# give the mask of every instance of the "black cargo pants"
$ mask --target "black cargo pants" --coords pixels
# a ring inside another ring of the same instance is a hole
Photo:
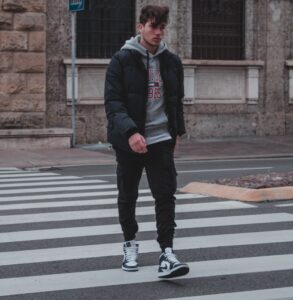
[[[148,152],[144,154],[129,153],[116,149],[117,169],[118,200],[119,218],[125,241],[134,239],[138,230],[138,226],[135,215],[136,205],[136,201],[138,197],[138,189],[143,170],[145,168],[146,173],[150,189],[155,200],[155,205],[157,232],[158,236],[157,240],[162,250],[167,247],[173,247],[173,242],[174,230],[176,226],[175,219],[175,199],[174,195],[177,188],[177,175],[175,167],[173,154],[174,152],[174,144],[172,140],[168,140],[148,146]]]

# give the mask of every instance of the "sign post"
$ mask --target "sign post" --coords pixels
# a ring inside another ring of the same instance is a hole
[[[72,113],[71,117],[72,121],[72,128],[73,132],[72,141],[72,147],[75,147],[76,141],[76,121],[75,110],[76,112],[75,106],[76,102],[75,87],[76,62],[76,13],[77,11],[81,11],[85,9],[85,0],[69,0],[69,9],[71,12],[71,80],[72,78],[71,83],[72,105]]]

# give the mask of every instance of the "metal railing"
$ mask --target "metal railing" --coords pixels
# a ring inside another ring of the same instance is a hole
[[[110,58],[124,43],[126,39],[128,39],[135,34],[135,0],[88,0],[87,6],[86,10],[77,14],[77,58]]]
[[[193,0],[192,15],[192,58],[197,59],[208,59],[231,60],[239,60],[244,59],[245,16],[245,0]]]

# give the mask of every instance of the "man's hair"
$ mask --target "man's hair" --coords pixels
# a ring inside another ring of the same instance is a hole
[[[140,23],[144,25],[145,25],[150,19],[155,27],[162,23],[167,23],[168,21],[169,11],[169,7],[165,6],[149,5],[145,5],[141,10],[140,18],[139,19]]]

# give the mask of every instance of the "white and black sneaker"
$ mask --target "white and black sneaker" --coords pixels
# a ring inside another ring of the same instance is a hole
[[[138,271],[138,265],[137,261],[138,255],[138,244],[134,241],[136,240],[130,240],[132,241],[127,241],[124,243],[123,244],[123,248],[124,256],[122,264],[122,269],[126,271]]]
[[[165,251],[161,254],[159,258],[159,262],[158,277],[161,278],[172,278],[181,276],[186,275],[189,271],[189,266],[185,263],[181,263],[177,258],[172,249],[173,248],[165,248]]]

